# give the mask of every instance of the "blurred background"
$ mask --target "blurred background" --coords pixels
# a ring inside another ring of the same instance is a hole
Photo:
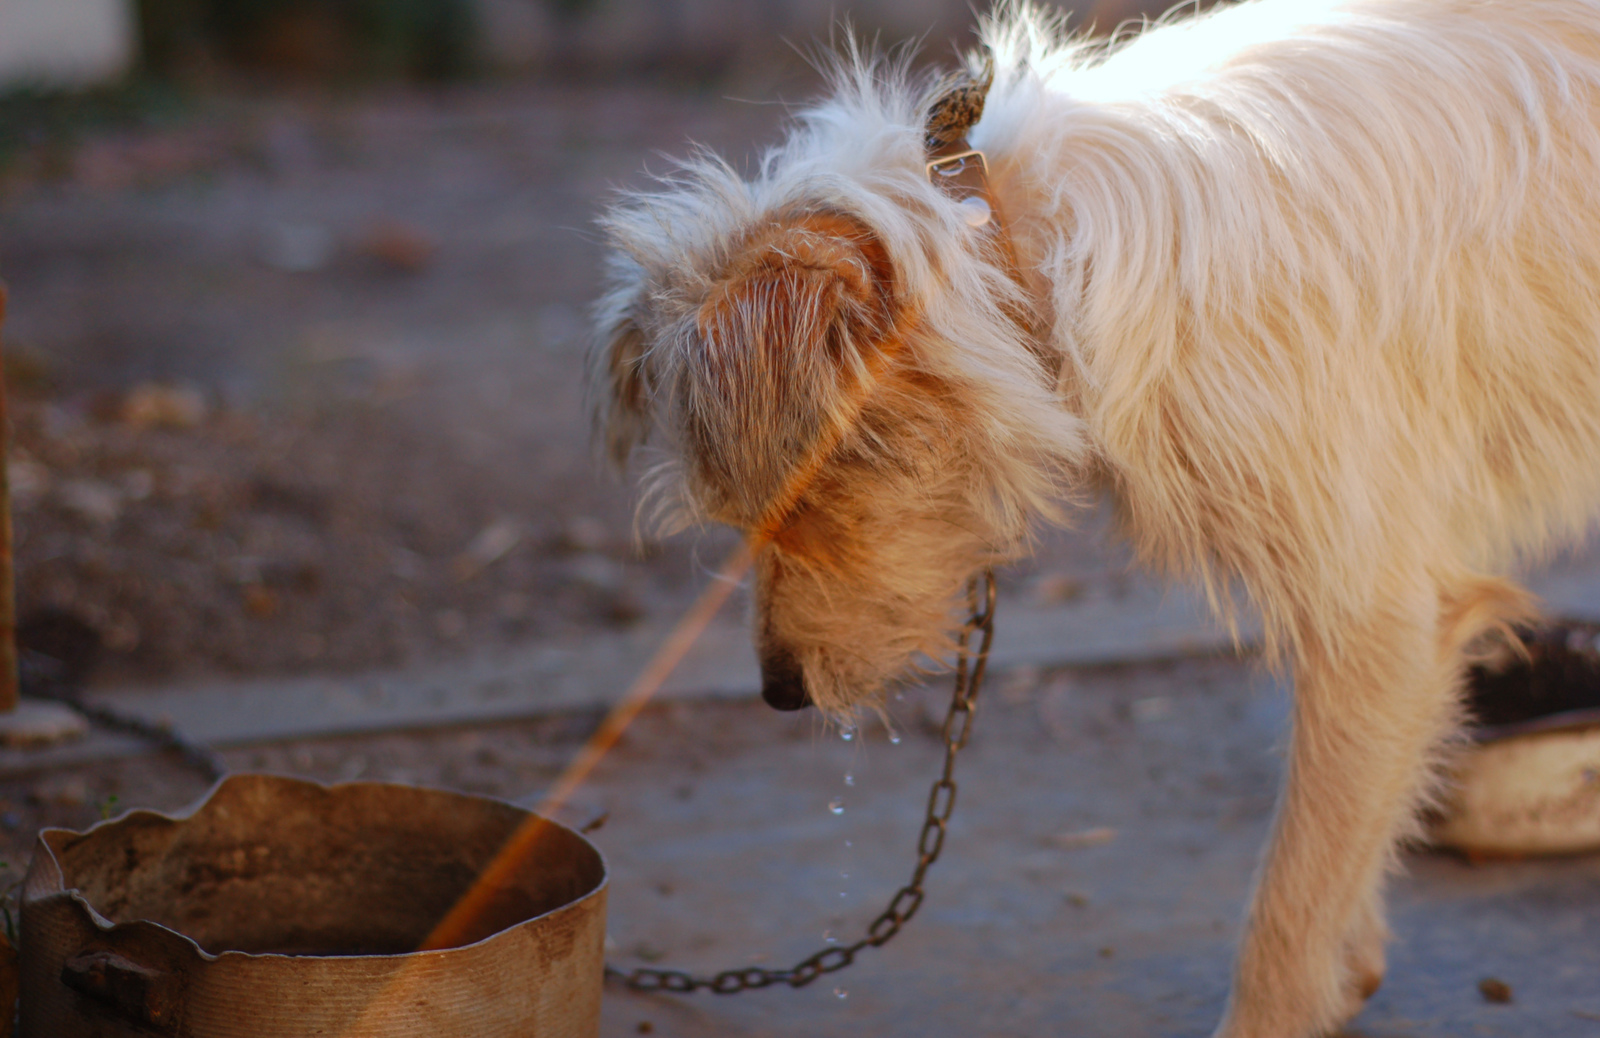
[[[660,543],[634,537],[630,488],[593,464],[581,398],[581,358],[601,261],[593,217],[609,197],[697,140],[743,164],[779,135],[787,111],[819,88],[803,55],[844,19],[886,43],[919,39],[924,60],[942,62],[974,39],[968,0],[745,0],[5,0],[0,5],[0,274],[11,290],[4,351],[16,441],[12,456],[22,641],[106,685],[203,674],[281,674],[404,666],[498,644],[567,638],[675,615],[722,553],[725,531]],[[1104,29],[1165,6],[1105,0],[1072,8],[1075,22]],[[1083,541],[1061,541],[1045,596],[1073,593],[1073,578]]]

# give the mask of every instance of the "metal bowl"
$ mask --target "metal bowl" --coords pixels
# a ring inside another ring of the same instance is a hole
[[[489,798],[383,783],[320,784],[264,774],[226,777],[194,810],[179,817],[138,810],[80,833],[56,828],[41,832],[21,896],[22,1038],[94,1038],[202,1035],[212,1038],[420,1038],[437,1036],[587,1038],[598,1035],[605,924],[606,869],[598,852],[578,834],[550,822],[525,867],[495,898],[469,942],[439,951],[413,951],[530,813]]]

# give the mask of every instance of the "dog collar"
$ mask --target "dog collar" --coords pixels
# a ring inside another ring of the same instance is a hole
[[[1025,288],[1014,245],[997,198],[990,184],[987,155],[971,146],[967,135],[983,114],[987,94],[994,77],[994,66],[989,62],[980,78],[964,72],[947,78],[937,88],[925,122],[926,175],[930,183],[961,206],[969,226],[982,235],[1000,265],[1018,286]],[[1038,321],[1032,313],[1012,313],[1012,317],[1042,357],[1047,354],[1037,346]]]
[[[993,64],[988,63],[980,77],[965,71],[948,77],[935,88],[924,126],[927,176],[930,182],[962,206],[968,224],[975,228],[985,228],[1011,252],[999,208],[989,182],[987,158],[984,153],[972,147],[968,139],[969,131],[981,118],[994,76]]]
[[[988,180],[987,158],[982,151],[966,147],[930,156],[926,164],[926,171],[929,181],[960,204],[969,226],[979,228],[994,225],[995,231],[1001,231],[997,215],[998,211]]]

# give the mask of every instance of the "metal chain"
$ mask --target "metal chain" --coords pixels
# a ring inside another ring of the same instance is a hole
[[[208,781],[215,782],[228,774],[228,770],[208,746],[185,738],[170,725],[151,722],[86,700],[80,693],[74,682],[64,676],[62,665],[52,657],[24,650],[19,661],[20,674],[26,697],[62,703],[104,728],[133,735],[154,744],[157,748],[175,754],[183,764],[205,776]]]
[[[888,943],[916,913],[924,900],[923,882],[928,869],[941,854],[958,791],[953,775],[956,756],[970,738],[976,702],[986,670],[993,633],[996,587],[992,572],[987,572],[969,586],[970,615],[958,637],[953,696],[941,733],[945,748],[942,772],[930,790],[924,823],[917,842],[917,863],[910,881],[893,895],[887,907],[868,927],[864,936],[850,945],[826,947],[787,969],[735,968],[705,978],[676,970],[641,967],[626,972],[607,963],[604,975],[636,991],[688,993],[704,988],[718,994],[730,994],[784,983],[796,988],[808,985],[819,977],[851,966],[860,951]],[[973,634],[979,635],[976,651],[968,653]]]

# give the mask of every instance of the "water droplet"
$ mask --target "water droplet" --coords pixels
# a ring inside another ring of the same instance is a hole
[[[843,798],[835,798],[829,802],[828,807],[829,811],[835,815],[839,815],[843,813],[844,809],[844,803]]]
[[[830,928],[830,930],[824,930],[823,938],[825,942],[830,945],[835,945],[839,943],[839,939]]]
[[[853,774],[847,773],[844,777],[845,786],[854,786],[855,782],[855,778]]]
[[[846,871],[840,871],[840,878],[848,880],[849,878],[849,873]]]
[[[854,728],[846,728],[841,729],[840,736],[842,740],[847,742],[853,740],[855,733]]]
[[[899,732],[891,730],[889,734],[889,740],[892,744],[897,745],[901,743],[902,737]]]
[[[853,847],[852,841],[848,839],[844,841],[844,845],[847,849]]]
[[[833,991],[834,996],[841,1000],[845,999],[849,996],[847,990],[841,987],[836,987]]]

